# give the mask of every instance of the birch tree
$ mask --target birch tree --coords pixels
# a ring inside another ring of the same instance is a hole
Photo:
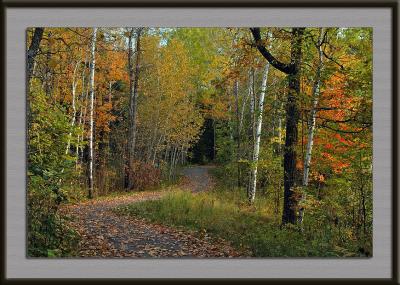
[[[252,167],[251,168],[250,179],[251,179],[249,187],[249,202],[252,203],[254,202],[256,192],[257,176],[257,167],[259,155],[261,137],[262,125],[263,110],[264,106],[264,100],[267,89],[267,85],[269,69],[270,65],[268,61],[264,70],[260,95],[258,102],[259,103],[257,117],[255,135],[255,139],[253,147]]]
[[[288,79],[288,90],[286,108],[286,132],[284,154],[284,202],[282,218],[282,224],[288,223],[295,224],[297,220],[296,217],[296,208],[298,202],[295,197],[295,191],[298,181],[298,174],[296,168],[297,155],[296,146],[298,139],[298,130],[299,110],[297,97],[300,95],[300,68],[301,61],[303,36],[305,28],[292,28],[291,35],[291,58],[289,63],[281,62],[270,53],[270,49],[264,46],[261,36],[260,28],[250,28],[257,48],[264,58],[274,67],[287,75]]]
[[[241,175],[240,166],[239,162],[241,157],[240,153],[241,149],[241,143],[240,124],[240,119],[239,100],[239,83],[237,79],[234,84],[233,91],[234,96],[235,100],[236,120],[237,120],[236,128],[237,138],[237,155],[236,153],[237,161],[237,169],[238,173],[237,182],[237,186],[240,187],[241,179]]]
[[[308,138],[307,142],[306,153],[304,162],[303,181],[303,187],[308,187],[310,165],[313,145],[316,122],[317,107],[320,93],[321,77],[321,72],[323,65],[323,48],[322,48],[325,32],[323,28],[321,28],[317,44],[318,54],[318,61],[314,83],[312,91],[312,108],[310,114],[308,125]],[[299,210],[299,216],[298,216],[300,225],[303,221],[304,215],[304,208],[302,205]],[[303,190],[301,200],[302,203],[305,198],[304,188]]]
[[[94,87],[95,79],[94,81],[95,71],[95,58],[96,40],[97,28],[93,28],[91,43],[91,60],[89,68],[90,70],[90,89],[89,93],[90,99],[90,111],[89,109],[90,116],[90,120],[89,143],[89,198],[93,198],[94,189],[93,172],[93,166],[94,154],[93,156],[94,148],[94,104],[95,100]]]
[[[71,126],[73,127],[75,126],[76,118],[76,112],[77,114],[76,107],[76,90],[78,82],[76,78],[76,75],[79,64],[78,60],[75,65],[73,74],[71,87],[72,91],[72,106],[73,112],[71,122]],[[72,135],[72,131],[69,133],[67,145],[66,149],[65,154],[69,154],[68,153],[70,149],[71,139]]]
[[[85,127],[86,113],[87,109],[88,85],[86,81],[85,82],[86,74],[86,68],[82,68],[81,79],[81,90],[80,99],[81,101],[79,113],[78,125],[82,128],[80,134],[79,132],[77,137],[78,147],[76,148],[77,166],[79,162],[79,154],[83,155],[83,145],[79,145],[82,140],[84,139]],[[86,55],[85,58],[84,62],[84,66],[86,67],[88,59],[88,55]],[[80,160],[82,161],[82,157]]]

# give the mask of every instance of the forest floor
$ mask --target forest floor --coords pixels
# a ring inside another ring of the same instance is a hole
[[[72,226],[77,229],[81,237],[80,247],[78,255],[82,257],[133,257],[186,257],[190,258],[201,257],[241,257],[240,253],[225,240],[209,236],[207,233],[198,232],[169,227],[164,225],[152,223],[140,218],[119,215],[112,211],[116,207],[147,200],[159,199],[167,191],[145,191],[121,196],[109,197],[97,199],[66,207],[65,211],[72,215],[73,219]],[[194,193],[208,190],[213,187],[213,182],[208,171],[212,166],[192,166],[184,168],[181,172],[183,176],[182,188]]]

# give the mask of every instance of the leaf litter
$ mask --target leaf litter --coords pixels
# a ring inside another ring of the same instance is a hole
[[[63,213],[72,217],[71,226],[75,228],[81,237],[79,248],[79,257],[104,258],[225,258],[250,257],[249,253],[239,251],[231,246],[229,242],[220,238],[211,237],[207,233],[192,231],[169,227],[161,224],[155,224],[141,218],[115,214],[112,210],[113,208],[141,201],[159,199],[165,193],[158,191],[153,192],[137,192],[131,195],[108,197],[88,201],[74,205],[68,205],[63,208]],[[210,185],[204,185],[204,173],[200,170],[192,170],[184,174],[187,181],[191,182],[187,188],[193,192],[199,192],[199,188],[209,189]]]

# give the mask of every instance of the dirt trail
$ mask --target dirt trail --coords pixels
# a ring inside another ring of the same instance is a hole
[[[78,229],[81,236],[81,249],[78,256],[85,257],[188,257],[237,257],[241,255],[225,241],[221,239],[216,240],[204,233],[198,233],[178,230],[157,224],[152,224],[142,219],[116,215],[111,211],[114,207],[135,202],[152,199],[157,199],[161,197],[161,192],[140,192],[129,196],[121,197],[112,197],[100,200],[95,200],[67,207],[63,211],[75,216],[74,227]],[[194,192],[203,191],[212,187],[212,181],[208,173],[209,166],[194,166],[183,169],[182,173],[186,178],[186,187]]]
[[[183,183],[185,187],[193,192],[198,192],[205,191],[210,189],[215,185],[209,173],[210,168],[211,169],[215,167],[208,165],[204,166],[200,166],[196,165],[194,166],[190,166],[182,169],[181,173],[184,177],[184,182]]]

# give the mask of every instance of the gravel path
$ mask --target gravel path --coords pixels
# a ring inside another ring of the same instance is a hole
[[[118,215],[111,211],[115,207],[140,201],[160,198],[162,194],[158,192],[139,192],[128,196],[104,198],[66,207],[63,211],[75,217],[72,226],[76,228],[81,236],[80,257],[106,257],[110,258],[133,257],[159,257],[185,257],[189,258],[202,257],[240,257],[239,253],[225,240],[212,238],[205,233],[192,232],[171,228],[163,225],[150,223],[142,219]],[[212,187],[212,181],[208,173],[210,166],[194,166],[183,169],[182,173],[186,177],[184,186],[195,192],[203,191]]]

